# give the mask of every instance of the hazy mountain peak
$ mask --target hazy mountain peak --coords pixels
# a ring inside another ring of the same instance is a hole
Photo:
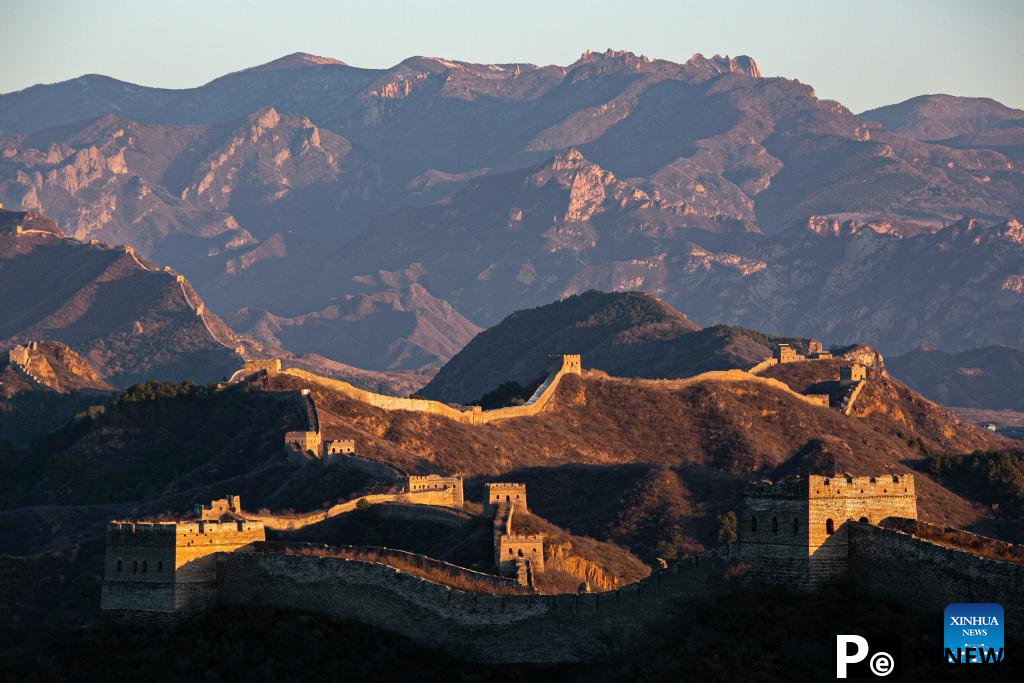
[[[762,75],[754,59],[746,55],[740,55],[734,58],[717,54],[710,58],[706,58],[700,53],[696,53],[683,65],[691,68],[695,67],[705,69],[709,69],[716,73],[740,73],[755,78],[760,78]]]
[[[249,72],[258,71],[265,71],[281,69],[321,66],[327,65],[348,66],[344,61],[338,60],[333,58],[320,56],[302,52],[295,52],[263,64],[252,67],[244,70]]]

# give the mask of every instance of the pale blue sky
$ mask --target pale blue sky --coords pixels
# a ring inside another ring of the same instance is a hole
[[[569,65],[585,50],[623,49],[680,62],[696,52],[751,55],[765,74],[796,78],[813,86],[819,97],[837,99],[856,111],[932,92],[991,97],[1024,109],[1024,69],[1021,64],[1019,33],[1024,24],[1024,3],[1020,0],[889,0],[691,1],[563,0],[496,2],[477,0],[396,1],[192,0],[1,0],[3,35],[0,44],[0,93],[95,72],[150,86],[185,87],[202,84],[220,75],[299,51],[333,57],[357,66],[385,67],[416,54],[479,62],[526,62]]]

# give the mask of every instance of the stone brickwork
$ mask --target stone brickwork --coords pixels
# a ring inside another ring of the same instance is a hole
[[[849,578],[854,588],[867,594],[901,604],[911,603],[916,610],[940,615],[948,604],[958,602],[994,602],[1003,606],[1008,623],[1017,624],[1024,622],[1024,564],[994,560],[940,545],[897,530],[854,522],[849,524],[850,551],[849,558]]]
[[[112,522],[107,526],[104,574],[101,591],[101,606],[103,610],[122,611],[178,612],[207,607],[215,601],[216,593],[215,553],[233,552],[265,539],[264,524],[254,521],[199,521],[181,522]]]
[[[300,462],[304,462],[308,459],[315,459],[319,460],[321,456],[322,442],[320,433],[316,431],[290,431],[285,433],[284,440],[284,444],[286,453]]]
[[[405,481],[405,492],[410,493],[434,492],[441,494],[442,498],[449,501],[445,504],[449,507],[462,508],[464,504],[463,479],[459,476],[445,476],[433,474],[429,475],[409,475]]]
[[[846,580],[855,591],[930,612],[941,611],[949,602],[999,602],[1012,620],[1024,618],[1024,550],[984,538],[1016,561],[992,560],[876,525],[880,522],[919,531],[913,477],[905,474],[872,477],[812,476],[776,482],[752,482],[746,489],[739,543],[688,556],[634,584],[606,592],[554,595],[499,595],[463,592],[387,565],[389,550],[371,557],[321,546],[311,553],[283,552],[263,542],[263,526],[256,521],[198,522],[153,524],[115,522],[109,525],[102,601],[104,609],[127,614],[171,614],[216,603],[296,609],[376,625],[405,635],[422,644],[446,649],[460,656],[492,662],[565,662],[597,656],[599,643],[614,642],[623,649],[633,647],[662,616],[667,605],[706,595],[729,575],[810,588],[828,579]],[[513,548],[512,575],[528,583],[527,559],[535,549],[512,533],[512,517],[522,508],[500,498],[494,523],[498,560]],[[413,554],[402,553],[400,564],[421,566],[505,587],[509,581]],[[944,529],[960,543],[976,544],[978,539],[963,531]],[[543,545],[535,553],[543,559]]]
[[[839,409],[844,415],[851,415],[856,401],[866,385],[866,381],[858,381],[848,386],[840,402]]]
[[[581,356],[578,354],[571,354],[567,355],[552,355],[548,356],[549,372],[553,374],[561,372],[568,374],[581,374],[582,370],[581,361]]]
[[[807,398],[811,400],[815,405],[819,405],[827,408],[830,406],[830,396],[827,394],[806,394]]]
[[[403,410],[436,415],[466,424],[485,424],[496,421],[536,415],[544,409],[554,395],[562,378],[567,375],[578,375],[582,373],[580,355],[561,355],[550,358],[550,371],[546,379],[526,402],[520,405],[484,411],[478,406],[456,407],[433,400],[387,396],[357,388],[346,382],[319,376],[298,368],[287,368],[283,373],[326,388],[383,410]]]
[[[520,508],[523,512],[528,511],[526,492],[526,485],[522,483],[493,482],[484,484],[485,490],[485,505],[495,510],[497,505],[502,502],[507,502],[510,506]]]
[[[30,360],[30,353],[27,347],[20,345],[14,345],[8,352],[10,362],[22,366],[27,366]]]
[[[325,455],[340,454],[354,454],[356,451],[356,443],[354,439],[343,439],[339,440],[329,440],[324,442],[324,451]]]
[[[527,572],[540,573],[544,572],[544,538],[542,534],[502,534],[499,540],[497,565],[500,576],[517,576],[517,563],[521,562],[525,564]]]
[[[495,566],[499,574],[506,576],[517,576],[526,585],[533,585],[533,575],[544,572],[544,538],[542,534],[516,534],[513,530],[513,517],[518,512],[527,512],[526,491],[525,484],[498,482],[485,484],[485,511],[490,510],[494,512],[493,525],[493,542]]]
[[[249,376],[260,372],[264,372],[268,375],[274,375],[281,371],[282,365],[280,359],[270,359],[268,360],[253,360],[245,361],[242,369],[244,376]]]
[[[556,662],[577,661],[599,655],[599,643],[611,640],[624,649],[637,645],[649,627],[662,618],[664,605],[703,595],[716,586],[735,559],[728,547],[688,558],[641,581],[616,590],[602,593],[547,595],[494,595],[462,592],[380,564],[341,559],[258,553],[219,555],[219,599],[222,604],[239,604],[311,611],[339,619],[349,619],[398,632],[425,646],[441,648],[468,659],[495,662]]]
[[[744,563],[751,567],[753,578],[769,582],[808,586],[843,576],[847,570],[849,547],[846,522],[852,520],[875,524],[887,518],[917,519],[916,498],[912,474],[866,477],[809,475],[806,479],[795,479],[778,482],[751,482],[745,492],[743,510],[739,523],[740,553]]]
[[[242,510],[239,495],[231,495],[224,498],[211,501],[209,507],[198,503],[194,507],[194,514],[198,519],[210,521],[218,520],[227,515],[242,516]]]
[[[866,380],[866,369],[864,365],[855,363],[850,365],[845,365],[840,368],[840,383],[844,386],[848,386],[855,383]]]
[[[776,359],[779,364],[785,364],[799,361],[805,359],[802,355],[797,353],[795,349],[790,344],[782,343],[784,344],[779,344],[776,350]]]

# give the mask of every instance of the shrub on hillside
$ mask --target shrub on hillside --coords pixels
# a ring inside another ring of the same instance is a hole
[[[968,490],[973,496],[986,503],[1018,509],[1024,506],[1024,463],[1020,455],[1006,451],[975,451],[969,455],[963,456],[943,454],[932,454],[928,456],[928,467],[931,472],[948,483]]]

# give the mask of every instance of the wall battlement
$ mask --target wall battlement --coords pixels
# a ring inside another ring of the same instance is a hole
[[[431,492],[442,494],[441,502],[447,506],[461,509],[464,505],[463,480],[461,476],[445,476],[434,474],[428,475],[407,475],[404,485],[405,493],[420,494]]]
[[[596,654],[593,645],[611,638],[623,648],[633,647],[662,616],[667,606],[709,595],[741,561],[750,580],[814,587],[841,561],[809,552],[807,527],[794,528],[780,514],[788,509],[811,516],[811,490],[826,478],[815,475],[798,481],[752,482],[747,488],[747,500],[767,515],[754,534],[742,534],[741,542],[690,555],[636,583],[606,592],[552,595],[502,595],[458,590],[387,565],[387,558],[336,557],[324,552],[282,554],[260,539],[241,545],[197,542],[192,533],[178,534],[178,527],[209,537],[239,540],[231,528],[239,522],[111,522],[107,535],[153,539],[150,547],[108,546],[102,601],[105,610],[170,614],[215,604],[262,606],[303,610],[374,625],[403,634],[426,646],[460,649],[460,655],[491,662],[566,662]],[[848,535],[841,564],[851,570],[836,574],[867,595],[895,600],[933,611],[968,595],[972,600],[1000,602],[1012,618],[1024,619],[1024,584],[1020,580],[1021,564],[994,560],[918,538],[898,530],[846,519],[842,524]],[[505,587],[509,581],[410,553],[401,553],[401,559]],[[542,534],[508,534],[499,550],[513,550],[512,575],[523,569],[534,548],[513,544],[543,540]],[[886,496],[868,496],[871,477],[830,477],[859,495],[817,499],[821,505]],[[515,513],[514,506],[501,502],[496,531]],[[905,475],[875,477],[875,485],[903,484]]]
[[[242,515],[242,510],[239,495],[230,495],[225,498],[213,500],[208,506],[201,504],[194,505],[194,513],[196,517],[202,520],[220,520],[225,514]]]
[[[342,439],[338,440],[329,440],[324,442],[324,449],[325,455],[340,454],[354,454],[356,451],[356,441],[353,439]]]
[[[504,502],[523,511],[528,511],[526,492],[526,485],[522,483],[494,482],[484,483],[485,491],[485,505],[491,508],[496,508],[500,503]]]
[[[548,355],[548,364],[549,370],[552,374],[560,372],[571,374],[580,374],[582,370],[581,361],[581,355],[577,354],[568,354],[564,355]]]
[[[214,603],[216,596],[215,554],[236,552],[266,539],[262,522],[247,520],[214,521],[193,520],[172,522],[145,522],[115,521],[107,524],[104,574],[101,590],[101,608],[108,611],[131,613],[138,612],[174,613],[200,609]]]
[[[484,424],[501,420],[536,415],[544,409],[554,395],[561,380],[567,374],[582,374],[580,355],[557,356],[557,368],[553,368],[545,380],[524,404],[484,411],[479,406],[457,407],[427,399],[387,396],[360,389],[344,381],[319,376],[299,368],[289,368],[280,372],[304,381],[324,387],[383,410],[403,410],[437,415],[466,424]]]
[[[812,498],[826,498],[840,496],[859,498],[864,495],[875,496],[916,496],[913,474],[887,474],[876,476],[862,476],[836,475],[829,477],[821,475],[810,475],[807,479],[808,494]]]
[[[849,554],[848,521],[876,524],[891,518],[917,519],[917,511],[913,476],[909,474],[888,474],[878,476],[816,475],[779,482],[751,482],[745,489],[743,510],[739,523],[741,558],[751,567],[753,575],[767,582],[809,586],[846,575]]]

